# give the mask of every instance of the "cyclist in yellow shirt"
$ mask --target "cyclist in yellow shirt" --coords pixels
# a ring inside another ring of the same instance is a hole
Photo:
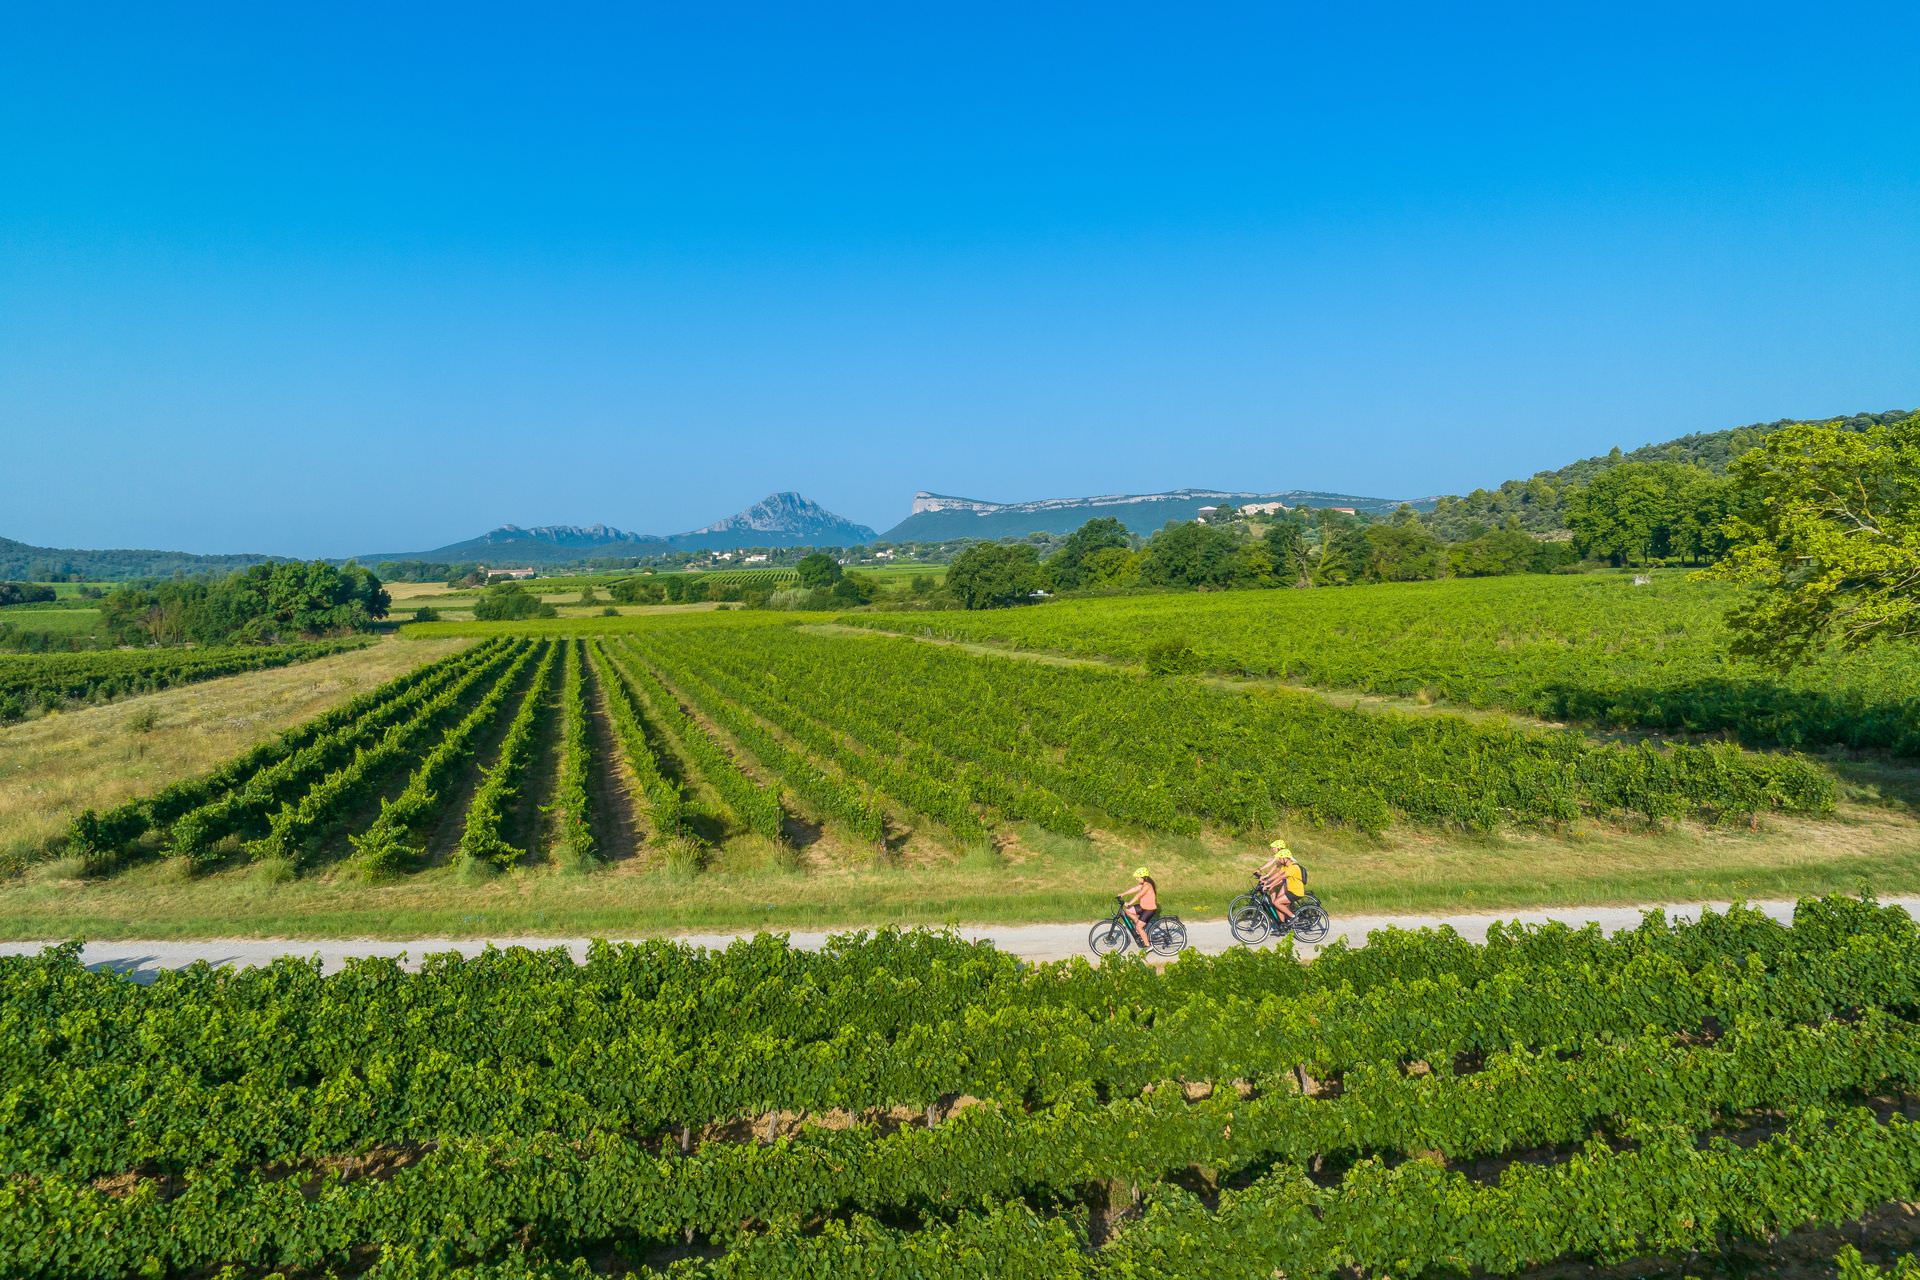
[[[1270,844],[1271,856],[1261,867],[1258,874],[1261,887],[1268,895],[1282,924],[1289,921],[1294,913],[1294,905],[1305,892],[1303,871],[1284,839],[1277,839]]]

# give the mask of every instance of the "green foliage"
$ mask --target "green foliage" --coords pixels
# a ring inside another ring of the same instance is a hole
[[[0,710],[0,723],[28,714],[35,709],[50,709],[76,703],[97,703],[234,674],[310,661],[351,649],[365,642],[349,639],[277,646],[135,652],[66,653],[0,656],[0,707],[10,705],[16,709],[12,717]]]
[[[1553,824],[1592,814],[1660,820],[1692,813],[1729,820],[1768,810],[1824,812],[1833,804],[1833,778],[1803,759],[1753,755],[1730,747],[1626,747],[1593,743],[1572,732],[1522,730],[1446,716],[1404,716],[1339,708],[1306,694],[1247,695],[1195,682],[1150,680],[1132,673],[991,659],[904,640],[852,641],[779,627],[733,627],[720,634],[689,625],[635,634],[634,643],[678,685],[704,684],[907,812],[923,814],[963,836],[982,830],[981,810],[1078,826],[1076,814],[1093,814],[1149,831],[1194,833],[1208,826],[1252,833],[1295,820],[1381,830],[1399,821],[1488,831],[1504,823]],[[927,615],[854,615],[908,628]]]
[[[1552,1264],[1689,1256],[1845,1221],[1920,1194],[1920,1125],[1854,1104],[1909,1092],[1920,1070],[1920,937],[1905,912],[1836,898],[1800,903],[1791,929],[1746,909],[1623,930],[1495,927],[1482,947],[1446,931],[1379,931],[1363,950],[1332,947],[1305,966],[1287,949],[1185,958],[1161,971],[1136,963],[1029,965],[945,934],[849,935],[807,952],[765,936],[712,952],[668,942],[593,946],[584,964],[557,950],[432,957],[415,973],[390,960],[353,961],[335,975],[290,957],[262,970],[170,972],[148,988],[81,966],[78,943],[0,961],[0,1020],[20,1029],[7,1054],[8,1122],[0,1132],[0,1250],[10,1274],[60,1280],[351,1272],[391,1280],[591,1280],[581,1257],[683,1256],[665,1274],[693,1277],[1198,1277],[1508,1274]],[[1841,1255],[1846,1280],[1878,1280],[1854,1253]],[[1105,1212],[1137,1200],[1144,1212],[1115,1224]],[[1497,1177],[1449,1165],[1498,1161]]]
[[[1715,576],[1757,588],[1752,597],[1729,615],[1738,651],[1758,655],[1783,666],[1804,661],[1827,643],[1852,651],[1880,639],[1920,639],[1920,416],[1856,433],[1804,425],[1779,432],[1734,464],[1741,509],[1727,526],[1735,548]]]
[[[504,867],[514,866],[524,851],[506,841],[504,830],[510,807],[520,792],[535,748],[534,733],[552,688],[554,670],[561,651],[561,643],[547,643],[531,684],[502,741],[498,757],[485,772],[469,806],[459,846],[463,859]]]
[[[1218,525],[1190,522],[1171,522],[1152,536],[1140,553],[1139,576],[1148,585],[1162,586],[1223,588],[1238,585],[1263,585],[1249,578],[1248,567],[1240,556],[1241,540],[1233,531]]]
[[[1296,585],[1308,571],[1307,523],[1296,511],[1277,512],[1261,537],[1273,566],[1273,571],[1279,585]]]
[[[1684,733],[1734,732],[1748,745],[1877,747],[1920,756],[1920,656],[1891,646],[1852,656],[1827,656],[1788,676],[1728,660],[1724,612],[1736,593],[1675,574],[1638,587],[1618,575],[1540,576],[1299,591],[1065,600],[1014,613],[863,615],[847,619],[861,625],[1141,663],[1147,645],[1173,636],[1189,640],[1207,670],[1386,695],[1439,696],[1459,703],[1609,727]]]
[[[720,796],[736,826],[779,843],[784,837],[785,815],[777,788],[761,786],[745,775],[726,747],[690,714],[654,671],[635,661],[634,650],[624,647],[608,651],[611,659],[638,700],[637,711],[642,711],[652,722],[663,725],[700,775]]]
[[[797,579],[800,586],[809,589],[830,588],[842,578],[842,569],[834,557],[824,552],[814,552],[803,558],[796,567]]]
[[[105,597],[99,608],[108,635],[121,644],[184,644],[269,643],[366,630],[387,613],[391,598],[371,571],[351,563],[342,568],[323,562],[282,562],[245,568],[218,582],[178,581],[120,588]]]
[[[1589,458],[1522,480],[1509,480],[1495,489],[1478,489],[1464,496],[1440,498],[1425,520],[1443,538],[1451,542],[1469,540],[1485,530],[1512,521],[1531,533],[1550,535],[1567,529],[1567,499],[1572,489],[1592,483],[1601,474],[1619,466],[1640,463],[1665,463],[1697,468],[1715,477],[1727,474],[1733,462],[1781,430],[1799,425],[1789,419],[1712,432],[1696,433],[1627,451],[1616,448],[1605,455]],[[1913,415],[1909,409],[1826,420],[1821,424],[1837,431],[1856,432],[1898,421]]]
[[[1542,541],[1511,524],[1481,534],[1447,548],[1448,574],[1455,577],[1482,577],[1529,573],[1548,573],[1575,564],[1576,556],[1571,541]]]
[[[1102,517],[1089,520],[1067,538],[1060,548],[1045,562],[1052,581],[1059,590],[1074,590],[1089,584],[1089,559],[1104,551],[1127,551],[1132,543],[1131,537],[1119,520],[1112,517]]]
[[[978,543],[963,550],[950,565],[944,587],[962,607],[970,610],[1000,608],[1026,603],[1049,586],[1046,569],[1039,561],[1034,547],[1028,544]]]
[[[1144,665],[1149,673],[1157,675],[1183,674],[1198,670],[1200,666],[1199,658],[1185,637],[1170,636],[1156,640],[1146,646],[1144,653]]]
[[[555,606],[541,601],[538,595],[517,581],[507,581],[487,586],[474,603],[473,616],[478,621],[515,621],[536,618],[548,618],[558,615]]]
[[[43,584],[0,581],[0,607],[32,603],[44,603],[56,601],[57,595],[52,585]]]
[[[598,861],[598,850],[593,828],[593,799],[591,789],[592,757],[587,702],[585,642],[577,640],[567,643],[561,690],[562,728],[559,784],[554,804],[560,860],[579,870]]]
[[[1670,462],[1624,463],[1599,474],[1590,483],[1569,489],[1566,499],[1566,518],[1577,548],[1585,555],[1608,559],[1616,565],[1643,564],[1674,556],[1692,563],[1717,557],[1726,545],[1719,530],[1732,500],[1731,484],[1696,467]]]

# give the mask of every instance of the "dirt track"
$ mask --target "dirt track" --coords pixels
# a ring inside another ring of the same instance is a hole
[[[184,967],[201,960],[218,965],[257,966],[280,956],[320,957],[329,971],[355,957],[403,955],[415,961],[426,955],[451,951],[472,954],[488,946],[566,947],[575,957],[584,957],[588,938],[499,937],[492,938],[389,940],[349,939],[219,939],[196,941],[126,941],[86,943],[83,955],[85,963],[150,980],[159,970]],[[1609,931],[1635,926],[1648,906],[1572,908],[1449,916],[1367,916],[1342,919],[1336,909],[1327,943],[1342,939],[1359,946],[1374,929],[1450,926],[1472,941],[1484,940],[1489,925],[1499,921],[1594,923]],[[1086,944],[1091,923],[961,927],[958,932],[1030,960],[1054,960],[1091,955]],[[1224,921],[1189,921],[1190,943],[1203,952],[1221,952],[1234,944]],[[721,948],[744,934],[676,934],[686,943]],[[1780,921],[1790,920],[1794,904],[1784,901],[1750,903]],[[1724,910],[1725,902],[1706,904],[1666,904],[1668,916],[1696,916],[1704,905]],[[790,932],[793,944],[807,949],[821,945],[827,932]],[[0,955],[33,954],[45,943],[0,943]],[[1920,897],[1886,898],[1883,902],[1920,913]],[[1302,953],[1309,956],[1318,948],[1304,947]]]

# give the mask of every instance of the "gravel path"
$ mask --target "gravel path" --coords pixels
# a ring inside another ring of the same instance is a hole
[[[425,955],[454,951],[471,955],[488,946],[564,947],[577,958],[585,957],[587,938],[504,938],[383,940],[371,939],[238,939],[88,942],[83,949],[83,962],[150,981],[159,970],[184,967],[203,960],[214,965],[258,966],[281,956],[320,957],[329,972],[353,957],[404,956],[416,961]],[[1359,946],[1374,929],[1450,926],[1472,941],[1483,941],[1489,926],[1497,921],[1595,923],[1610,932],[1637,925],[1647,907],[1584,907],[1483,914],[1335,917],[1328,942],[1342,938]],[[1091,923],[962,927],[956,932],[1030,960],[1052,960],[1091,955],[1086,945]],[[1190,943],[1203,952],[1216,953],[1235,945],[1224,921],[1197,921],[1189,924]],[[720,948],[746,934],[712,933],[675,935],[681,942]],[[1750,903],[1780,921],[1791,921],[1794,904],[1785,900]],[[1666,904],[1668,916],[1693,917],[1705,906],[1724,911],[1727,902],[1704,904]],[[34,954],[46,943],[0,941],[0,955]],[[790,932],[793,945],[816,949],[829,935],[824,932]],[[1920,914],[1920,897],[1883,898],[1883,902]]]

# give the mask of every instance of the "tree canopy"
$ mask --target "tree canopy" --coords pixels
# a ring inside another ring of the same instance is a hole
[[[1114,517],[1101,517],[1089,520],[1073,532],[1046,563],[1054,584],[1061,590],[1071,590],[1088,585],[1089,561],[1100,552],[1117,549],[1125,552],[1131,545],[1131,537],[1122,523]]]
[[[271,643],[367,629],[388,611],[390,596],[372,571],[352,563],[341,568],[325,562],[282,562],[254,565],[217,582],[175,581],[116,589],[101,602],[102,625],[115,642],[130,644],[176,644]]]
[[[945,582],[946,589],[964,609],[978,609],[1004,607],[1029,602],[1036,592],[1047,590],[1049,582],[1045,566],[1039,561],[1035,548],[1029,544],[980,543],[969,547],[957,556],[949,568]]]
[[[830,588],[843,577],[842,568],[834,557],[824,552],[814,552],[801,559],[796,566],[801,587],[809,589]]]
[[[1783,665],[1803,659],[1827,642],[1853,650],[1876,640],[1920,638],[1920,415],[1854,432],[1810,425],[1780,430],[1734,462],[1735,513],[1724,525],[1732,547],[1710,575],[1754,587],[1754,594],[1729,614],[1737,650]]]
[[[543,602],[538,596],[516,580],[489,585],[480,595],[473,606],[473,618],[484,621],[521,620],[532,618],[557,616],[557,609],[553,605]]]

